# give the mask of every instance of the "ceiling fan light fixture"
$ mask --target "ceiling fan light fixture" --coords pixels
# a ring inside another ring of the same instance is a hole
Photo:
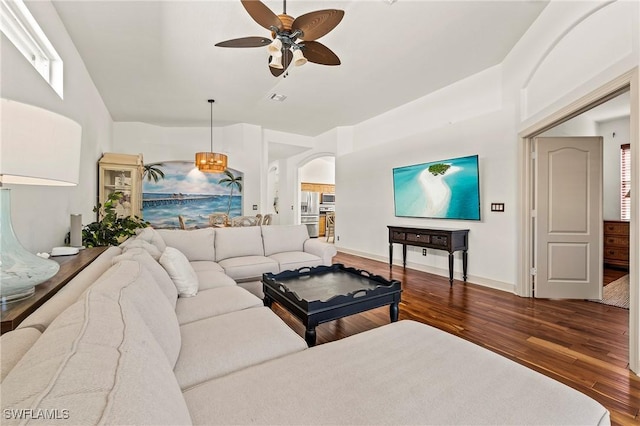
[[[207,100],[211,106],[211,152],[197,152],[195,155],[195,165],[199,171],[206,173],[223,173],[227,168],[228,157],[224,154],[213,152],[213,103],[216,102],[212,99]]]
[[[267,48],[269,52],[272,56],[282,56],[282,51],[281,53],[282,46],[282,42],[279,38],[275,38],[268,46]]]
[[[308,60],[303,56],[302,50],[298,48],[293,50],[293,64],[296,66],[301,66],[307,63]]]
[[[269,66],[276,69],[283,69],[282,60],[281,62],[282,57],[282,53],[280,56],[272,56],[270,61]]]

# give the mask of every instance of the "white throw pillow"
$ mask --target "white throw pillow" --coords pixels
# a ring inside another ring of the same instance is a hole
[[[136,239],[132,241],[121,247],[124,253],[132,249],[143,249],[149,253],[154,260],[158,261],[162,254],[162,252],[154,245],[144,240],[140,239]]]
[[[146,227],[136,231],[137,235],[136,240],[142,240],[147,242],[157,247],[160,252],[163,252],[166,248],[166,244],[160,234],[154,229],[150,227]]]
[[[172,247],[167,247],[158,261],[165,269],[174,283],[178,291],[179,297],[189,297],[194,296],[198,293],[199,284],[197,276],[185,255],[178,250]]]

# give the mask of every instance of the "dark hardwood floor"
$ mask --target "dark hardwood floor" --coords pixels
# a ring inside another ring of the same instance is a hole
[[[434,326],[491,350],[566,384],[597,400],[610,410],[613,424],[639,424],[640,398],[640,378],[628,370],[628,310],[586,301],[550,300],[522,298],[509,293],[458,281],[450,289],[447,278],[396,266],[390,271],[388,264],[346,254],[340,252],[333,261],[401,281],[403,286],[400,319],[410,319]],[[317,329],[317,343],[321,344],[374,328],[389,323],[389,309],[385,307],[320,325]],[[274,303],[273,310],[303,337],[304,328],[300,321],[290,315],[280,306]]]

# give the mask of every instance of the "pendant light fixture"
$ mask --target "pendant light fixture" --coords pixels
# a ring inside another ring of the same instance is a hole
[[[209,101],[211,108],[211,139],[210,152],[197,152],[195,155],[195,166],[201,171],[207,173],[223,173],[227,168],[227,157],[225,154],[213,152],[213,103],[216,102],[212,99],[207,100]]]

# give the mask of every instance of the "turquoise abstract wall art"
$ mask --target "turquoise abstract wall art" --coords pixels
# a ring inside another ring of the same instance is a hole
[[[480,197],[478,155],[470,156],[400,167],[393,169],[393,181],[395,216],[402,217],[411,217],[468,220],[480,220]]]

